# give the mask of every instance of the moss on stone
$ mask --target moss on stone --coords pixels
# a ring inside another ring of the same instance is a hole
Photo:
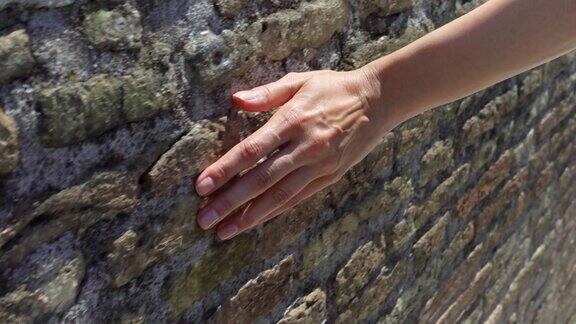
[[[140,48],[141,44],[142,30],[140,19],[140,15],[137,10],[130,8],[125,9],[105,10],[99,10],[88,15],[84,21],[84,33],[89,41],[98,48],[104,50],[124,50]]]
[[[173,104],[173,90],[163,76],[151,70],[138,69],[130,75],[123,78],[123,114],[125,121],[131,122],[144,120],[152,117],[161,112],[170,110]]]
[[[223,281],[231,277],[254,260],[255,255],[256,241],[252,235],[243,235],[230,242],[228,242],[218,248],[213,249],[203,258],[189,267],[185,272],[177,275],[169,281],[165,292],[170,311],[170,318],[176,318],[186,310],[193,306],[194,303],[207,295]]]
[[[6,83],[18,78],[27,76],[32,72],[35,62],[29,47],[29,38],[24,30],[17,30],[3,37],[0,37],[0,84]]]
[[[19,152],[17,131],[17,127],[12,118],[3,113],[2,109],[0,107],[0,175],[6,174],[13,171],[17,166],[19,158]]]
[[[121,90],[120,83],[116,78],[105,75],[99,75],[85,82],[70,83],[41,91],[39,98],[40,108],[43,116],[42,123],[42,139],[45,146],[57,147],[79,142],[91,136],[99,135],[115,127],[119,124],[121,116]]]

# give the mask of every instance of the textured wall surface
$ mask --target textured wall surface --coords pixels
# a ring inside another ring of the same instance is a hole
[[[95,322],[150,323],[162,322],[265,323],[372,322],[504,322],[574,323],[576,319],[576,61],[571,54],[467,98],[408,121],[386,136],[379,147],[337,184],[286,215],[227,243],[197,229],[194,216],[201,201],[193,192],[192,180],[206,163],[261,125],[270,114],[245,114],[232,109],[229,99],[231,92],[275,80],[288,72],[316,69],[352,69],[404,45],[477,6],[477,1],[441,0],[0,0],[0,322]]]

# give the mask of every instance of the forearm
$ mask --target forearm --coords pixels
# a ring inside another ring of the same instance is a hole
[[[424,111],[464,97],[564,54],[576,48],[576,0],[491,0],[477,9],[442,27],[394,53],[372,62],[363,68],[370,76],[375,76],[377,85],[371,100],[373,107],[391,127]]]

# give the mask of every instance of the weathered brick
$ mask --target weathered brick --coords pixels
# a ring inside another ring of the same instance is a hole
[[[0,267],[7,266],[14,266],[19,263],[31,252],[44,243],[54,240],[68,231],[82,232],[99,221],[114,218],[119,214],[133,211],[137,203],[138,190],[136,177],[132,174],[120,172],[104,172],[96,175],[82,184],[68,188],[50,197],[41,203],[31,212],[24,215],[0,230],[0,248],[7,246],[0,255]]]
[[[256,242],[254,237],[250,235],[243,235],[230,242],[228,242],[209,251],[208,254],[192,264],[186,271],[180,273],[169,279],[165,286],[164,291],[167,301],[171,318],[175,318],[194,305],[194,303],[207,295],[222,282],[231,277],[247,265],[251,263],[256,257],[254,251],[256,246]]]
[[[414,4],[413,0],[392,0],[388,1],[370,0],[360,0],[357,5],[361,17],[365,17],[373,13],[376,13],[381,16],[386,16],[401,12],[410,9]]]
[[[88,40],[95,46],[100,49],[107,50],[122,50],[135,49],[141,47],[142,27],[140,21],[140,15],[138,10],[131,8],[123,8],[108,11],[102,9],[87,15],[83,23],[84,32]]]
[[[100,135],[121,125],[129,122],[145,120],[170,109],[171,93],[169,86],[163,84],[166,80],[155,72],[144,70],[136,70],[131,74],[122,78],[118,78],[107,75],[98,75],[84,82],[70,82],[59,86],[46,88],[40,92],[38,101],[42,117],[41,131],[44,144],[51,147],[58,147],[76,143],[91,137]]]
[[[224,129],[221,124],[205,121],[193,125],[190,131],[180,139],[166,152],[161,156],[145,177],[146,182],[146,186],[153,194],[161,196],[169,195],[177,185],[187,178],[194,177],[212,161],[216,158],[222,148],[222,144],[220,140],[220,132]]]
[[[446,235],[446,231],[450,217],[450,213],[446,213],[433,225],[431,229],[422,236],[414,245],[414,265],[417,270],[422,270],[425,266],[427,261],[443,248]]]
[[[482,176],[475,187],[469,190],[467,194],[458,200],[457,207],[457,216],[461,218],[466,217],[475,206],[479,202],[487,196],[508,176],[514,160],[512,153],[509,151],[505,151],[500,157]]]
[[[413,197],[413,188],[411,180],[405,177],[397,177],[391,181],[384,183],[381,190],[375,195],[368,196],[365,203],[358,205],[356,210],[359,217],[364,220],[366,219],[378,217],[390,216],[407,203]]]
[[[351,248],[347,243],[354,240],[357,236],[359,224],[358,217],[354,214],[347,214],[332,224],[321,233],[319,237],[310,242],[304,249],[302,275],[312,274],[310,273],[324,271],[332,259],[340,255],[344,254]]]
[[[32,72],[35,62],[29,47],[29,38],[27,34],[24,30],[18,30],[0,38],[0,84],[9,82],[17,78],[26,77]]]
[[[410,207],[407,211],[408,217],[412,219],[417,228],[424,226],[433,215],[437,212],[454,197],[454,195],[462,189],[468,180],[470,169],[470,165],[467,163],[462,165],[456,170],[443,182],[437,186],[425,202],[420,205]]]
[[[259,28],[260,32],[257,37],[259,45],[259,52],[271,60],[280,60],[289,56],[293,51],[310,47],[315,48],[319,47],[328,41],[332,36],[336,32],[343,28],[346,24],[348,20],[349,11],[347,3],[342,0],[316,0],[311,2],[302,2],[300,6],[295,10],[286,10],[275,13],[261,19],[254,28]]]
[[[383,236],[380,240],[374,241],[370,241],[357,249],[348,261],[337,274],[335,285],[335,301],[338,306],[341,307],[347,304],[364,288],[371,278],[376,270],[379,269],[386,256],[386,246]]]
[[[518,93],[517,88],[515,88],[496,98],[485,106],[476,116],[474,116],[467,120],[462,129],[464,138],[467,144],[473,144],[485,133],[493,129],[502,120],[503,116],[511,112],[516,106],[518,98]]]
[[[558,106],[554,108],[548,113],[539,121],[538,128],[538,136],[541,140],[545,136],[555,127],[562,121],[570,115],[570,113],[574,111],[574,107],[576,107],[576,100],[573,98],[567,98],[561,102]]]
[[[215,0],[215,4],[219,11],[222,15],[229,18],[233,18],[240,13],[241,9],[245,6],[246,2],[245,0]]]
[[[430,181],[436,174],[448,169],[452,166],[454,152],[452,140],[446,140],[444,141],[439,141],[433,144],[431,148],[425,153],[421,160],[421,171],[419,181],[418,181],[420,185],[424,185]]]
[[[261,241],[263,256],[268,257],[273,255],[284,247],[296,241],[301,235],[312,223],[320,210],[320,205],[323,201],[323,197],[325,196],[325,192],[321,192],[316,194],[298,206],[288,211],[265,224],[263,228],[263,233]]]
[[[235,296],[232,297],[219,307],[215,315],[215,323],[251,323],[259,317],[268,313],[281,301],[290,295],[291,291],[293,268],[294,261],[292,255],[290,255],[273,268],[260,273],[256,278],[251,280],[242,287]]]
[[[477,231],[483,231],[487,228],[494,218],[504,210],[511,204],[514,203],[514,198],[518,196],[522,188],[527,181],[529,174],[528,169],[524,168],[517,173],[513,178],[506,182],[502,189],[498,193],[496,197],[486,206],[483,209],[479,215],[475,219],[475,223]]]
[[[393,292],[406,276],[408,264],[406,259],[402,259],[391,269],[383,267],[380,273],[374,282],[370,283],[361,295],[354,299],[346,311],[340,313],[336,320],[336,323],[348,323],[356,321],[362,321],[371,315],[380,308],[383,303],[388,299],[389,294]]]
[[[0,176],[12,172],[17,167],[19,159],[18,132],[16,125],[13,119],[5,114],[0,107]]]
[[[416,147],[417,145],[422,144],[434,133],[437,124],[435,118],[436,116],[430,111],[428,112],[413,118],[402,124],[397,130],[398,136],[398,155],[403,155],[408,153]]]
[[[292,306],[287,310],[283,318],[277,324],[295,324],[318,323],[326,322],[327,318],[326,309],[327,297],[325,292],[319,288],[318,288],[309,294],[296,300]]]

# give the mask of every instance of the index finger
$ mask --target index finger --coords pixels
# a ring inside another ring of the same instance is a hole
[[[196,183],[196,189],[199,195],[205,196],[216,190],[226,183],[233,177],[243,171],[253,166],[259,161],[266,156],[288,141],[288,137],[276,127],[276,123],[271,120],[244,140],[235,146],[214,163],[206,168],[198,177]]]

